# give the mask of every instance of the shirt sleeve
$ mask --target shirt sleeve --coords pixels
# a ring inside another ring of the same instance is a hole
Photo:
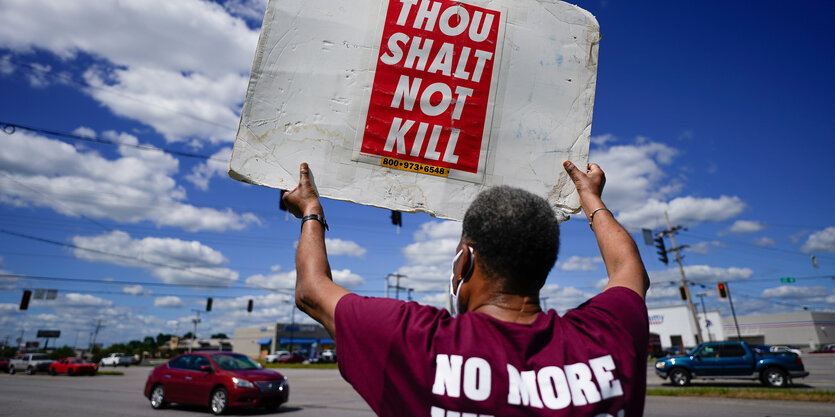
[[[373,410],[378,413],[385,379],[384,369],[393,338],[397,333],[401,323],[401,314],[406,302],[383,298],[363,297],[353,294],[347,294],[338,302],[335,312],[335,328],[337,348],[337,358],[339,369],[342,375],[366,401]]]

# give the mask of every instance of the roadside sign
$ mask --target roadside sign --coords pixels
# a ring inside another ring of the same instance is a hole
[[[780,280],[781,283],[795,283],[796,281],[796,279],[792,277],[781,277]]]

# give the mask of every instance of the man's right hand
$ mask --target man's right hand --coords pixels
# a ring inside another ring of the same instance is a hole
[[[292,190],[284,194],[283,200],[288,209],[295,217],[300,218],[306,215],[315,214],[324,215],[322,207],[318,197],[318,193],[310,178],[310,169],[306,162],[300,163],[300,181],[298,186]]]

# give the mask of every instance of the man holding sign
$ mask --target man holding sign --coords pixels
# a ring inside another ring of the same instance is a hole
[[[540,415],[640,416],[643,412],[646,383],[646,348],[648,341],[648,320],[644,298],[649,282],[635,243],[604,205],[600,197],[606,180],[602,170],[593,163],[585,173],[566,160],[563,165],[577,188],[583,210],[587,214],[609,274],[609,281],[603,292],[560,317],[554,311],[542,312],[538,294],[555,262],[559,243],[558,223],[552,208],[541,198],[523,190],[509,187],[494,187],[480,194],[466,211],[461,238],[452,264],[451,293],[453,316],[444,310],[397,300],[357,296],[332,282],[324,238],[327,223],[306,163],[300,164],[300,185],[283,197],[292,214],[303,219],[296,261],[296,305],[326,328],[339,345],[339,370],[378,415],[449,417]]]

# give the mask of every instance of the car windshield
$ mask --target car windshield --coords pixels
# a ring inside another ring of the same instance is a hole
[[[68,361],[71,363],[78,364],[88,363],[86,362],[88,361],[81,359],[72,359]]]
[[[227,370],[253,370],[262,368],[259,364],[248,357],[243,355],[215,354],[217,355],[212,355],[212,359],[220,369]]]
[[[34,360],[47,360],[49,359],[48,355],[44,354],[40,354],[36,355],[32,355],[31,359]]]

